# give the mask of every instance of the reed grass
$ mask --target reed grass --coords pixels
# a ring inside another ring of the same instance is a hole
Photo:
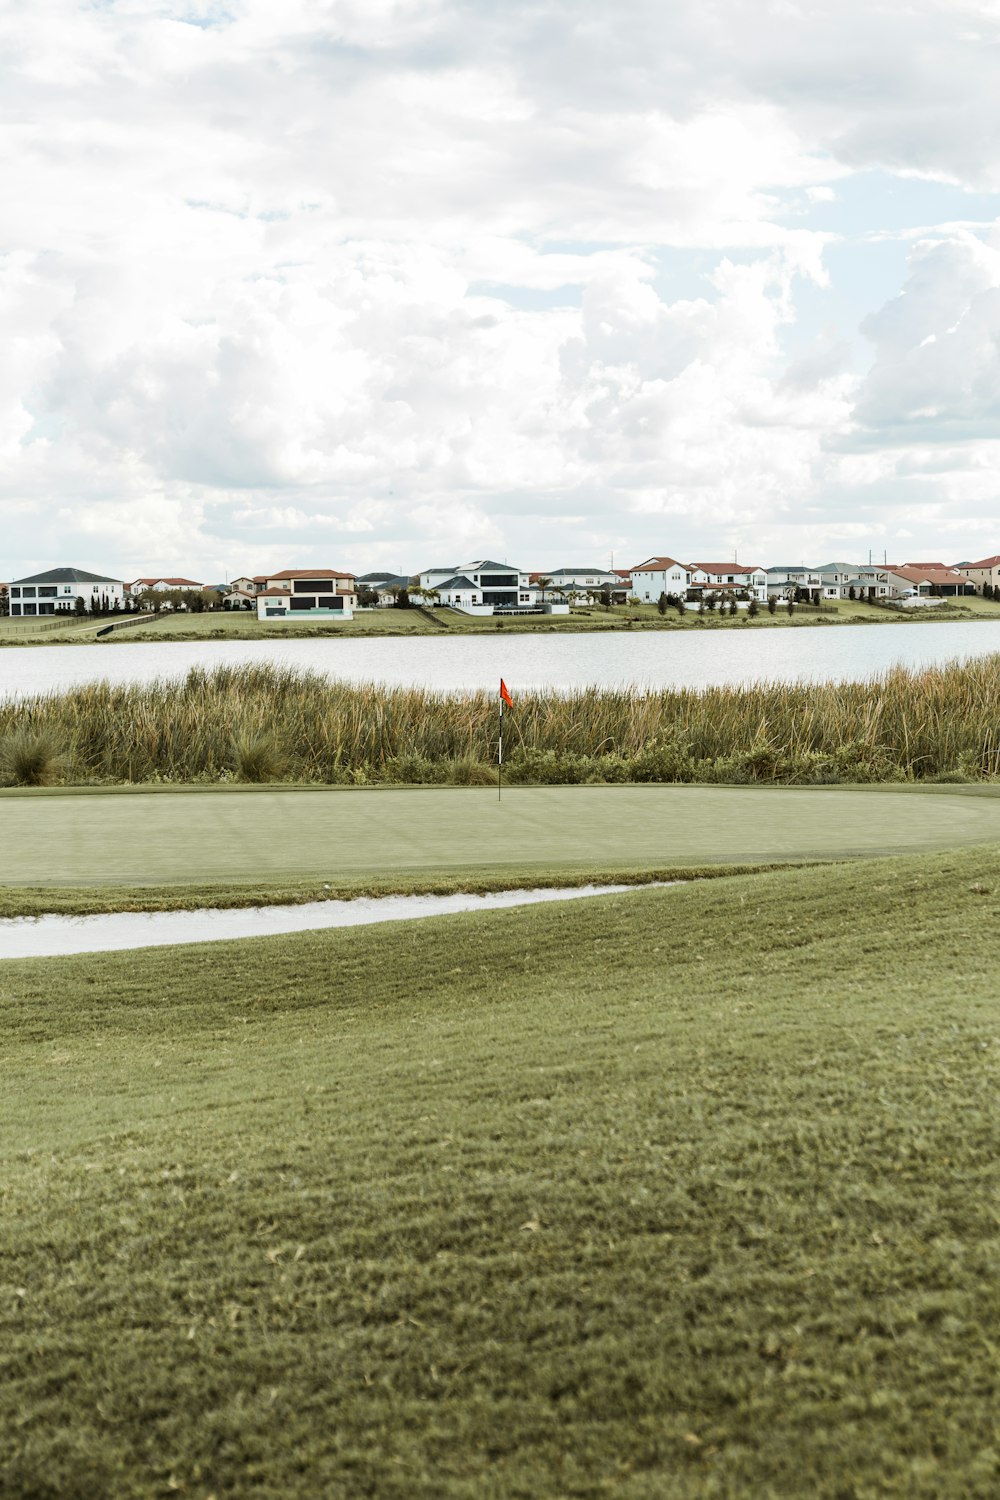
[[[776,684],[644,692],[626,689],[523,693],[506,719],[506,773],[512,781],[864,782],[894,780],[977,780],[1000,775],[1000,654],[911,672],[903,667],[865,683]],[[181,683],[91,684],[62,694],[0,701],[0,762],[9,766],[18,735],[43,735],[60,750],[63,782],[116,783],[223,780],[247,774],[233,748],[260,747],[268,779],[365,784],[383,781],[472,782],[489,777],[496,755],[496,703],[489,693],[445,694],[426,689],[332,683],[318,674],[252,664],[191,671]]]

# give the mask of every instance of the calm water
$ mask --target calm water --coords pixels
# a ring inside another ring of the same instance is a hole
[[[74,917],[56,915],[0,919],[0,959],[51,956],[243,938],[425,918],[455,913],[486,911],[661,887],[665,882],[652,882],[642,887],[616,885],[516,890],[480,895],[473,894],[398,896],[315,902],[298,905],[257,908],[204,909],[171,912],[99,914]]]
[[[438,690],[495,689],[501,674],[513,689],[631,685],[642,688],[682,686],[696,688],[761,680],[784,681],[860,680],[899,664],[917,667],[1000,652],[1000,622],[891,624],[850,627],[813,627],[669,633],[474,636],[239,642],[174,642],[0,649],[0,698],[64,689],[98,679],[124,683],[183,677],[191,667],[250,662],[267,662],[323,672],[333,678],[397,685],[421,684]]]

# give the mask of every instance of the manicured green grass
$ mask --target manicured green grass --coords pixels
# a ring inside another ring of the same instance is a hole
[[[332,1495],[444,1500],[621,1496],[625,1500],[778,1497],[992,1500],[998,1488],[995,1336],[1000,1316],[996,977],[1000,961],[1000,856],[977,852],[777,873],[584,903],[360,931],[0,966],[4,1074],[0,1251],[0,1492],[14,1499],[236,1495],[256,1500]]]
[[[535,878],[580,880],[606,874],[723,865],[764,865],[945,849],[1000,838],[1000,789],[982,788],[980,797],[950,786],[918,801],[880,788],[788,788],[651,786],[509,787],[500,802],[489,788],[191,788],[168,791],[0,792],[0,815],[7,847],[18,852],[0,870],[0,885],[12,888],[5,910],[12,911],[19,888],[193,886],[272,888],[385,884],[470,878],[525,885]]]

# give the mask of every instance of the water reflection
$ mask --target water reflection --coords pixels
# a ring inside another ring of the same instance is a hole
[[[479,895],[472,894],[396,896],[313,902],[300,905],[144,913],[140,912],[79,916],[44,915],[39,917],[0,919],[0,959],[34,958],[266,936],[320,929],[352,927],[458,913],[487,911],[626,892],[637,889],[634,885],[590,885],[570,888],[515,890]],[[649,882],[644,889],[664,882]]]

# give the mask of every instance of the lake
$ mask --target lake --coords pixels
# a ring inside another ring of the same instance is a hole
[[[1000,621],[710,630],[674,634],[666,632],[436,636],[243,642],[204,641],[9,648],[0,651],[0,698],[61,690],[99,679],[120,683],[182,678],[191,667],[260,662],[313,670],[341,680],[405,686],[419,684],[441,691],[495,689],[502,675],[512,690],[547,687],[562,690],[588,687],[693,688],[760,681],[864,680],[897,665],[919,667],[1000,652]]]

